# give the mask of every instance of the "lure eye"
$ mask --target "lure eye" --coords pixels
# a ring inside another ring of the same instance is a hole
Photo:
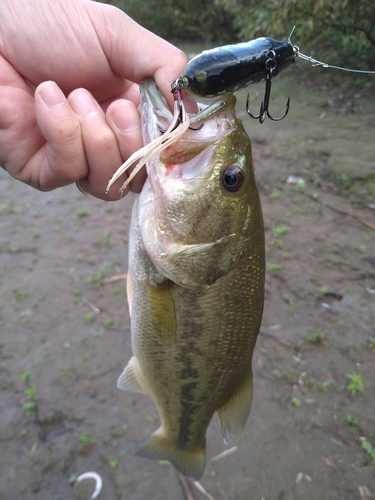
[[[207,80],[208,76],[207,72],[203,70],[200,70],[195,73],[195,80],[199,83],[203,83]]]
[[[241,187],[243,183],[243,175],[241,170],[238,165],[234,164],[225,169],[222,176],[222,182],[225,189],[230,192],[238,192]]]

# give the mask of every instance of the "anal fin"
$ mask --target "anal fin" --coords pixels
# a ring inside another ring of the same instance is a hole
[[[141,457],[159,460],[166,460],[172,463],[177,470],[182,474],[195,480],[199,480],[203,474],[205,467],[206,446],[204,441],[201,447],[194,449],[185,449],[179,448],[166,440],[162,428],[159,429],[138,443],[135,449],[135,454]]]
[[[252,370],[250,369],[249,373],[240,386],[227,402],[217,411],[219,417],[221,429],[225,442],[227,443],[234,439],[244,428],[246,424],[250,411],[253,391],[252,376]]]
[[[125,390],[138,393],[149,394],[142,383],[137,370],[136,360],[134,356],[133,356],[128,363],[119,377],[117,381],[117,387],[122,390]]]

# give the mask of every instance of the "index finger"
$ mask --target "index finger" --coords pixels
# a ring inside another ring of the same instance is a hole
[[[171,93],[171,82],[180,76],[188,60],[184,52],[158,36],[139,25],[123,12],[114,7],[94,2],[91,7],[103,10],[102,14],[106,14],[107,29],[97,26],[97,32],[102,48],[113,71],[117,74],[129,80],[139,84],[147,77],[153,77],[159,89],[167,99],[171,106],[173,102],[173,97]],[[97,21],[96,17],[92,19],[94,26]]]

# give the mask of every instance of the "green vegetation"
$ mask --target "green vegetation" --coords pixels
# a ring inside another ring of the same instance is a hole
[[[23,408],[27,416],[29,417],[33,416],[36,406],[38,398],[35,384],[33,381],[33,376],[30,371],[26,371],[21,373],[19,377],[21,381],[23,381],[28,387],[25,389],[24,394],[26,399],[23,404]]]
[[[76,217],[78,220],[89,215],[89,213],[88,209],[84,208],[81,209],[76,211]]]
[[[90,312],[85,314],[85,321],[89,323],[93,322],[95,318],[95,314],[92,312]]]
[[[350,414],[348,414],[344,416],[344,422],[351,426],[355,426],[358,425],[358,419],[352,415]]]
[[[7,215],[13,212],[12,207],[10,203],[6,203],[6,204],[0,206],[0,215]]]
[[[354,395],[358,392],[364,392],[364,386],[362,378],[359,374],[355,373],[351,373],[353,374],[347,374],[346,376],[351,381],[347,384],[346,389]]]
[[[92,272],[92,274],[86,281],[89,283],[99,283],[105,278],[109,275],[113,273],[113,269],[112,265],[108,262],[103,262],[97,270]]]
[[[28,292],[24,290],[15,290],[14,292],[15,300],[18,302],[23,302],[28,296]]]
[[[292,404],[297,408],[299,408],[300,407],[302,403],[300,399],[297,397],[293,397],[292,400]]]
[[[282,269],[282,265],[277,263],[271,262],[267,262],[266,265],[266,270],[270,272],[277,271]]]
[[[375,351],[375,337],[369,337],[368,340],[369,344],[369,348],[374,351]]]
[[[301,47],[301,51],[308,55],[313,51],[319,55],[318,59],[334,54],[334,65],[346,61],[351,55],[357,68],[366,61],[373,65],[373,53],[375,42],[375,3],[371,0],[292,0],[275,0],[271,2],[259,2],[255,0],[208,0],[204,2],[193,0],[186,2],[182,0],[103,0],[122,9],[139,23],[163,37],[171,39],[190,39],[228,43],[248,40],[263,36],[286,40],[295,25],[292,42]]]
[[[79,443],[80,443],[82,447],[86,447],[90,445],[95,443],[95,441],[90,435],[88,432],[84,432],[80,435],[79,439]]]
[[[105,232],[102,236],[102,240],[104,244],[108,244],[110,243],[111,233],[109,232]]]
[[[375,464],[375,451],[370,443],[364,438],[362,440],[362,448],[367,452],[370,457],[372,461],[371,464]]]
[[[285,225],[279,225],[272,227],[272,232],[275,238],[282,235],[289,230],[289,227]]]
[[[306,338],[306,342],[312,344],[318,345],[323,344],[325,336],[325,334],[321,332],[310,332],[307,336]]]

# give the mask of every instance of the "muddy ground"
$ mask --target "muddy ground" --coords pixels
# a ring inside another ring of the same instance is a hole
[[[262,126],[244,113],[245,94],[239,95],[239,112],[252,139],[255,169],[263,204],[267,245],[266,299],[263,325],[254,356],[254,397],[251,415],[245,431],[235,443],[223,445],[216,416],[208,430],[208,463],[201,484],[215,500],[375,500],[375,100],[371,88],[367,89],[353,76],[334,75],[326,70],[301,71],[294,67],[285,78],[275,80],[271,102],[273,114],[281,113],[288,94],[292,96],[290,115],[280,124],[267,120]],[[126,284],[121,275],[126,272],[129,216],[134,195],[112,205],[80,194],[74,185],[44,194],[16,182],[2,171],[0,185],[0,499],[61,500],[91,497],[94,482],[88,479],[73,487],[74,479],[86,471],[96,471],[103,478],[102,500],[183,500],[183,493],[172,466],[132,456],[134,444],[158,427],[158,416],[149,397],[118,391],[115,381],[132,353],[126,299]],[[257,111],[264,87],[251,88],[253,111]],[[206,498],[192,484],[195,499]],[[228,449],[228,455],[212,459]],[[119,280],[107,282],[114,275]]]

